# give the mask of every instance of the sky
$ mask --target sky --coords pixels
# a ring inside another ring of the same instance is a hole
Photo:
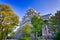
[[[0,0],[0,4],[6,4],[10,5],[10,6],[14,12],[14,13],[18,15],[20,20],[21,20],[24,15],[25,15],[26,11],[30,8],[32,8],[38,12],[40,12],[41,15],[45,15],[50,13],[54,14],[57,10],[60,10],[60,0]]]

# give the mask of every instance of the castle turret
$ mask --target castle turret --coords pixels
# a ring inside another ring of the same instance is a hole
[[[39,16],[35,10],[31,8],[29,8],[26,12],[26,13],[22,20],[20,26],[21,28],[22,26],[21,25],[23,25],[23,26],[27,23],[31,24],[31,18],[35,15]]]

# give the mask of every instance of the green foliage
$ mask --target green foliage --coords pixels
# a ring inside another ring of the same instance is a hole
[[[29,37],[30,33],[31,26],[28,24],[27,24],[21,28],[19,29],[22,31],[23,31],[25,37]]]
[[[47,40],[40,37],[38,37],[38,40]]]
[[[49,24],[49,29],[54,32],[55,32],[56,29],[53,25]]]
[[[54,17],[53,15],[50,20],[54,25],[59,25],[60,23],[60,11],[57,11],[57,14],[56,12]]]
[[[60,40],[60,11],[57,11],[55,14],[55,16],[52,16],[50,20],[51,24],[53,27],[51,27],[52,30],[53,28],[55,33],[54,36],[54,40]]]
[[[60,30],[56,32],[55,32],[54,36],[54,40],[60,40]]]
[[[40,31],[42,29],[43,21],[40,17],[39,19],[35,14],[31,20],[32,26],[33,24],[32,30],[33,28],[32,32],[34,33]]]
[[[27,37],[23,38],[18,39],[20,40],[31,40],[31,38]]]
[[[48,20],[44,20],[44,24],[48,25]]]
[[[28,25],[30,24],[27,24],[20,29],[22,32],[23,30],[24,35],[23,33],[24,37],[19,39],[20,40],[30,40],[32,39],[28,37],[30,37],[30,27],[32,27]]]
[[[31,20],[32,25],[33,27],[32,28],[32,32],[35,36],[35,40],[37,39],[36,36],[37,33],[41,34],[42,32],[42,26],[44,23],[42,19],[41,18],[37,18],[39,17],[37,16],[35,14]]]
[[[3,37],[6,37],[8,33],[10,33],[14,27],[18,25],[19,21],[19,19],[17,15],[13,12],[9,5],[0,4],[0,9],[1,7],[0,11],[0,15],[2,15],[2,17],[0,19],[0,31],[2,31],[2,33],[0,32],[2,36],[1,37],[4,35],[6,35]],[[1,30],[5,29],[4,30],[4,31]]]

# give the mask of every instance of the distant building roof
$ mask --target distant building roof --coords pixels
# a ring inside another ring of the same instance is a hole
[[[48,14],[46,15],[40,16],[42,17],[49,16],[53,14]]]

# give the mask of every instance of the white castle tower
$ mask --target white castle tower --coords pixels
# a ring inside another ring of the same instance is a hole
[[[23,16],[22,21],[20,23],[20,27],[19,28],[20,28],[26,25],[27,22],[30,26],[32,26],[31,22],[31,18],[35,15],[37,15],[40,19],[40,17],[44,20],[48,20],[50,15],[50,14],[42,16],[38,15],[40,14],[38,13],[33,9],[31,8],[27,10],[25,16]],[[20,38],[21,34],[22,36],[22,31],[19,31],[12,37],[17,39]],[[45,27],[43,27],[42,30],[42,35],[43,37],[46,32],[43,32],[48,30],[48,26],[47,28],[46,26],[46,30],[44,30]],[[46,35],[47,35],[47,34],[46,33]],[[18,29],[18,30],[19,30],[19,29]]]
[[[30,8],[26,11],[25,17],[24,15],[21,22],[20,21],[20,26],[17,33],[13,36],[13,39],[17,38],[16,39],[20,38],[21,34],[22,36],[22,31],[19,31],[21,27],[25,26],[27,22],[30,26],[32,26],[31,22],[31,18],[35,15],[37,15],[39,17],[41,16],[39,15],[38,14],[34,9]]]
[[[31,8],[27,10],[25,15],[22,19],[21,24],[20,22],[20,27],[22,27],[27,23],[31,24],[31,18],[35,15],[37,15],[39,17],[41,16],[39,15],[38,14],[34,9]]]

